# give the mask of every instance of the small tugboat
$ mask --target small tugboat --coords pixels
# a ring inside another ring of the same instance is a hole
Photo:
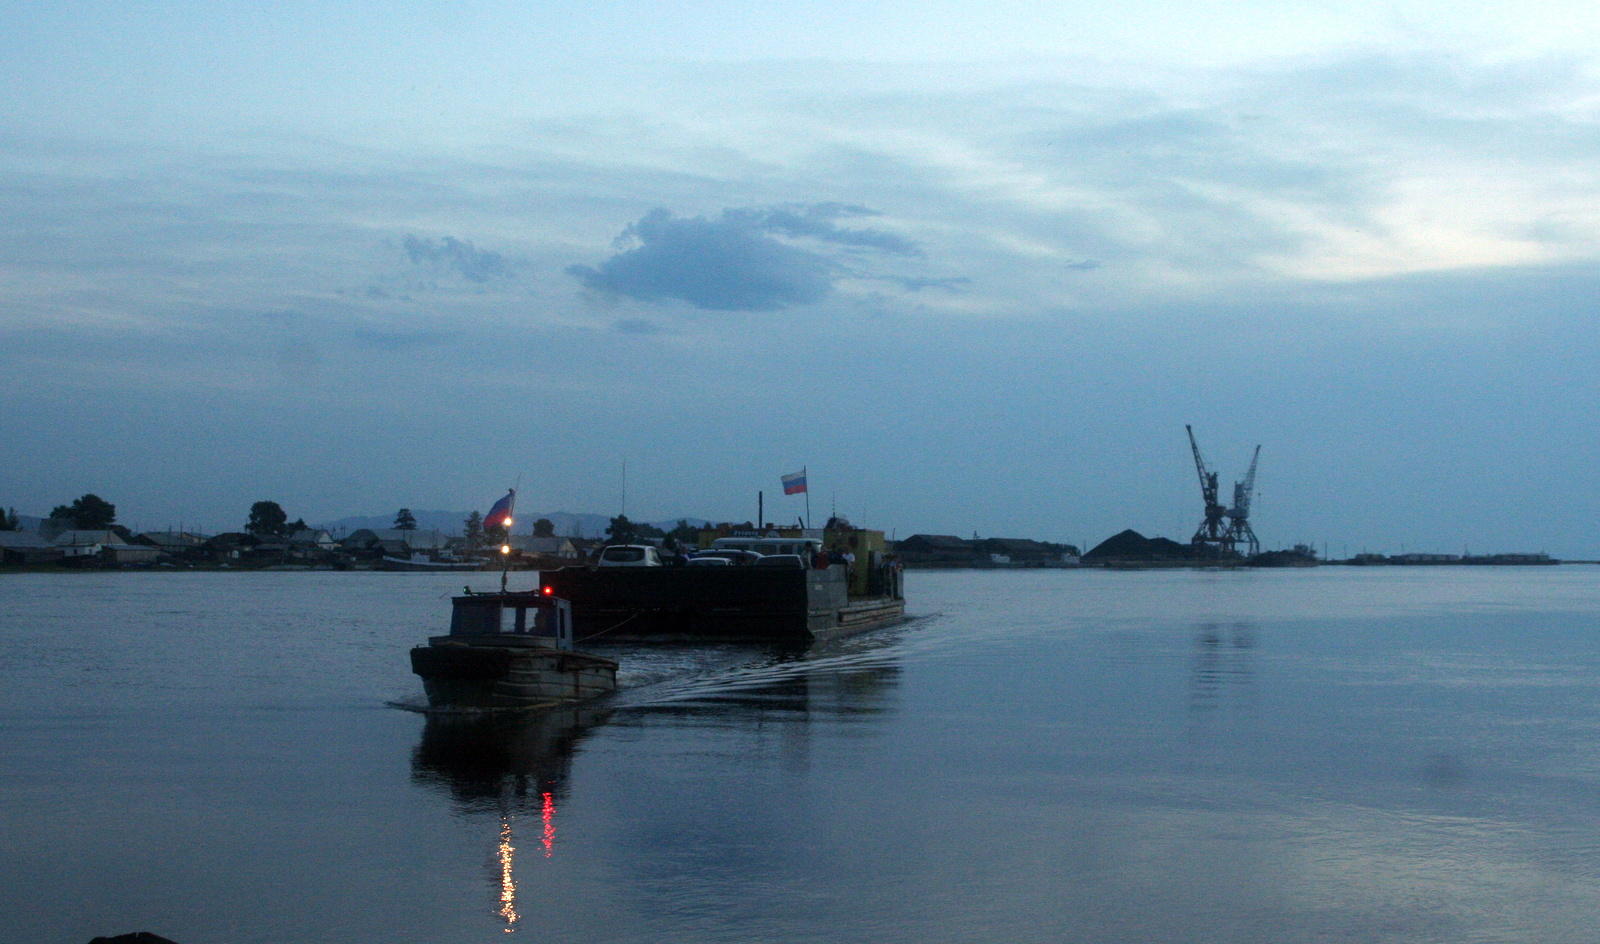
[[[431,709],[535,709],[575,703],[615,690],[618,664],[609,658],[573,650],[573,618],[570,604],[547,589],[543,591],[475,593],[470,590],[454,599],[449,635],[430,637],[429,644],[411,649],[412,671],[422,678]]]

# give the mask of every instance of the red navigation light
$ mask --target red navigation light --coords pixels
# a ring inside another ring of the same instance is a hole
[[[553,586],[546,585],[541,588],[542,593],[547,596],[553,595]]]

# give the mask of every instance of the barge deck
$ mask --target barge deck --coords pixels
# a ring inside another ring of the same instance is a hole
[[[541,572],[540,592],[570,601],[577,639],[665,637],[696,638],[750,638],[793,641],[824,639],[862,632],[904,619],[904,602],[897,573],[880,594],[853,596],[850,592],[844,565],[821,569],[762,567],[710,567],[568,568]]]

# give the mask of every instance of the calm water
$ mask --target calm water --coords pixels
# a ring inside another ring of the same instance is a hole
[[[609,648],[624,663],[623,692],[599,706],[497,727],[435,720],[395,706],[421,700],[405,650],[443,627],[460,574],[80,574],[0,576],[0,943],[82,944],[97,935],[150,929],[184,944],[492,941],[515,937],[550,942],[1592,942],[1600,907],[1600,567],[1529,568],[1340,569],[1246,573],[910,573],[913,623],[804,653],[745,647]]]

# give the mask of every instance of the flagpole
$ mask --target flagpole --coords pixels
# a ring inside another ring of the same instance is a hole
[[[506,533],[502,556],[503,563],[501,589],[502,594],[507,593],[507,587],[512,529],[514,529],[516,490],[515,486],[511,491],[510,501],[506,517]],[[520,485],[520,474],[516,484]]]
[[[810,519],[809,496],[809,483],[807,467],[803,465],[802,472],[802,479],[807,483],[806,493],[806,529],[810,531],[811,525]]]

